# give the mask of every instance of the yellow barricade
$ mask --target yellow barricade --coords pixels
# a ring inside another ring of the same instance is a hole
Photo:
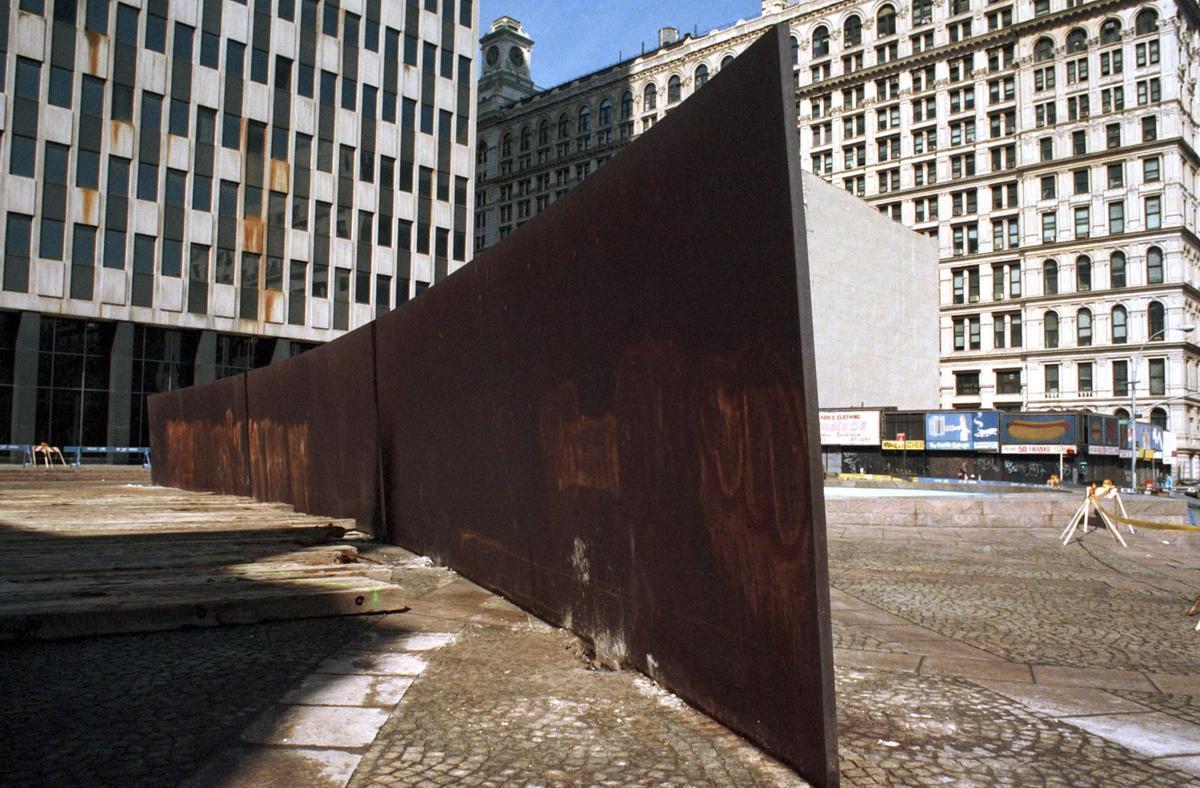
[[[1180,524],[1170,524],[1126,517],[1111,512],[1103,507],[1096,496],[1091,497],[1095,506],[1107,516],[1113,520],[1125,524],[1154,530],[1200,532],[1200,526],[1196,526]]]

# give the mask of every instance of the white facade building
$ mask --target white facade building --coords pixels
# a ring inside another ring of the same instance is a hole
[[[358,327],[415,295],[471,258],[477,7],[471,0],[19,0],[0,7],[0,396],[0,442],[146,446],[145,395],[257,367]]]
[[[1076,0],[811,2],[764,0],[762,16],[681,41],[667,27],[657,50],[480,114],[476,246],[487,246],[545,207],[694,91],[768,26],[783,22],[791,27],[804,167],[938,242],[940,264],[940,401],[945,408],[1088,409],[1129,416],[1131,386],[1136,385],[1139,418],[1153,418],[1179,435],[1180,476],[1200,478],[1200,331],[1185,331],[1200,322],[1200,242],[1197,238],[1196,78],[1200,65],[1200,12],[1192,1]],[[510,47],[533,48],[518,23],[490,33],[500,64]],[[487,96],[497,71],[485,63],[479,95]]]

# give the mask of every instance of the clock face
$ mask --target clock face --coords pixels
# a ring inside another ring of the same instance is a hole
[[[492,66],[495,66],[498,62],[500,58],[500,53],[497,46],[492,46],[487,50],[486,57],[487,63]]]
[[[514,66],[521,66],[524,62],[524,57],[522,51],[518,48],[513,47],[509,52],[509,59]]]

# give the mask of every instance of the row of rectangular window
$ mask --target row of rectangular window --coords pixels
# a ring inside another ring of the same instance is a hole
[[[1148,359],[1149,379],[1148,384],[1150,396],[1165,396],[1167,387],[1165,359]],[[1113,360],[1111,364],[1112,378],[1111,397],[1129,397],[1129,362],[1125,360]],[[1076,394],[1090,396],[1097,393],[1094,384],[1095,362],[1076,362]],[[1021,394],[1021,370],[995,370],[996,394]],[[955,372],[955,396],[977,396],[980,392],[979,372]],[[1064,393],[1061,383],[1061,365],[1057,363],[1043,364],[1043,392],[1050,397]]]

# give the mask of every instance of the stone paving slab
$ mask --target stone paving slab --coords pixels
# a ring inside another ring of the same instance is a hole
[[[1161,712],[1146,712],[1134,714],[1065,717],[1064,721],[1135,751],[1155,758],[1176,755],[1200,755],[1200,727]]]
[[[245,742],[255,744],[297,745],[316,747],[353,748],[365,747],[373,741],[379,729],[388,720],[388,712],[384,709],[292,705],[270,710],[244,731],[242,738]]]
[[[1146,676],[1160,693],[1194,696],[1200,696],[1200,675],[1176,675],[1151,673]]]
[[[408,676],[401,677],[368,675],[341,675],[317,673],[309,676],[297,687],[284,696],[283,703],[330,706],[393,707],[398,703],[414,679]]]
[[[1086,687],[1143,691],[1155,691],[1155,686],[1139,672],[1098,668],[1078,667],[1068,667],[1049,665],[1034,665],[1033,670],[1036,681],[1043,684],[1071,687]]]
[[[1008,681],[1034,681],[1028,665],[1012,663],[995,659],[986,660],[928,656],[922,660],[919,670],[922,675],[937,675],[976,679],[994,679]]]
[[[425,669],[425,658],[414,654],[402,653],[376,653],[369,651],[350,651],[330,658],[318,666],[317,672],[324,673],[360,674],[365,673],[400,676],[417,676]]]
[[[1144,706],[1099,689],[1057,686],[990,680],[975,680],[978,685],[999,693],[1035,711],[1055,717],[1143,712],[1149,710]]]
[[[1192,756],[1169,757],[1157,759],[1156,763],[1194,775],[1200,776],[1200,755]]]

